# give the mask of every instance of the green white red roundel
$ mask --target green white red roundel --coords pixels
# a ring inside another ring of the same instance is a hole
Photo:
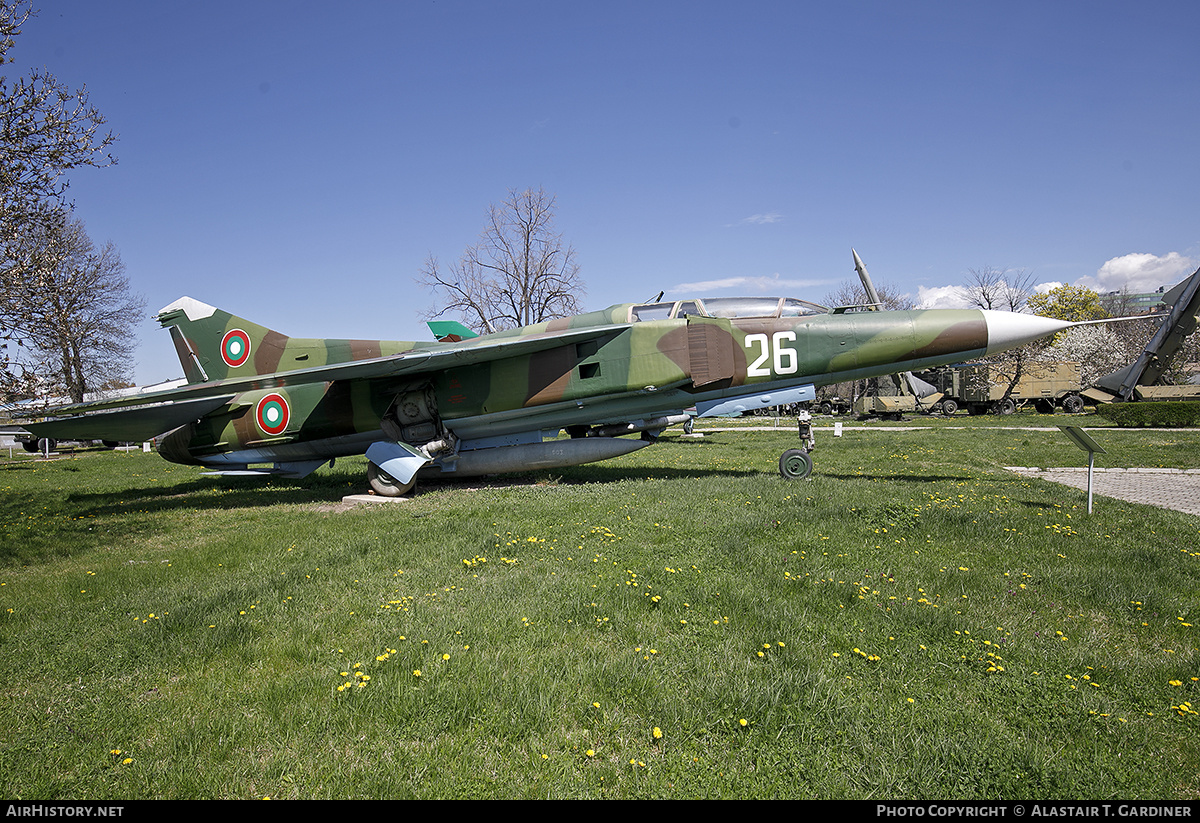
[[[230,367],[238,367],[245,363],[249,358],[251,347],[250,340],[246,332],[240,329],[233,329],[226,333],[221,342],[221,355],[225,363]]]
[[[256,419],[258,427],[265,433],[269,435],[279,435],[286,430],[290,417],[290,412],[286,399],[280,395],[273,393],[265,396],[259,401],[256,407]]]

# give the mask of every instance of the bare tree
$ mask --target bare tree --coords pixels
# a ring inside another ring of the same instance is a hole
[[[861,282],[853,281],[844,281],[833,291],[827,294],[824,299],[825,304],[832,307],[855,306],[863,306],[869,302],[866,291]],[[915,304],[910,295],[887,283],[876,283],[875,288],[882,304],[879,308],[886,310],[908,310],[914,308]]]
[[[33,241],[40,248],[32,255],[41,261],[35,277],[25,277],[19,298],[24,308],[25,337],[34,358],[33,366],[52,382],[48,390],[65,393],[74,402],[81,402],[86,394],[107,385],[125,382],[132,370],[131,343],[135,326],[145,313],[144,299],[132,293],[119,252],[110,242],[97,249],[80,220],[67,220],[42,232]]]
[[[990,267],[979,269],[970,269],[968,281],[963,290],[970,305],[977,308],[988,310],[1019,312],[1024,310],[1033,291],[1034,279],[1033,274],[1024,270],[997,269]]]
[[[969,277],[963,291],[970,305],[983,310],[1021,312],[1026,309],[1033,291],[1034,279],[1031,271],[985,268],[969,270]],[[988,360],[995,368],[987,371],[1003,379],[1007,377],[1007,385],[1003,397],[996,403],[995,409],[1011,409],[1010,397],[1021,379],[1028,361],[1046,346],[1044,342],[1037,342],[994,355]]]
[[[439,295],[439,305],[425,314],[431,319],[454,311],[467,326],[486,333],[542,322],[579,313],[585,291],[573,247],[563,245],[562,236],[553,229],[556,199],[540,188],[521,192],[512,189],[503,204],[490,206],[486,224],[477,243],[467,247],[459,261],[444,271],[433,256],[428,257],[418,281]]]
[[[9,84],[8,77],[0,77],[0,394],[11,394],[24,377],[10,368],[11,355],[25,341],[28,318],[19,296],[28,292],[28,280],[47,268],[45,262],[29,256],[40,252],[38,244],[29,242],[30,236],[61,225],[67,184],[65,172],[84,166],[102,167],[116,162],[108,152],[116,136],[100,132],[106,119],[90,104],[85,90],[72,91],[45,71],[36,71]],[[9,52],[26,21],[34,14],[28,0],[0,0],[0,64],[12,62]]]

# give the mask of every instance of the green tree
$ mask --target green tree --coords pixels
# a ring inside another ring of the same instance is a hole
[[[1035,315],[1074,322],[1103,319],[1108,316],[1101,302],[1100,296],[1096,291],[1083,287],[1078,287],[1064,284],[1044,292],[1032,295],[1028,301],[1028,308]]]

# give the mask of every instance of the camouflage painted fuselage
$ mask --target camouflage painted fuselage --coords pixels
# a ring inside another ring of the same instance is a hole
[[[1064,327],[1009,328],[991,313],[969,310],[831,312],[801,301],[771,298],[618,305],[602,311],[480,337],[431,343],[292,338],[184,297],[159,313],[159,321],[169,328],[189,385],[143,398],[139,403],[162,402],[162,412],[141,410],[147,427],[175,428],[159,445],[166,459],[232,470],[269,462],[276,471],[301,476],[334,457],[366,453],[407,475],[416,471],[467,474],[606,459],[642,445],[616,434],[660,431],[694,407],[702,414],[811,398],[820,385],[961,361],[1042,336]],[[110,412],[101,416],[124,425],[116,439],[131,439],[134,415]],[[135,403],[123,401],[68,409],[92,415]],[[95,416],[60,420],[83,428]],[[573,442],[552,444],[562,429]]]
[[[541,428],[610,423],[679,411],[704,401],[803,385],[819,386],[865,376],[917,368],[979,355],[987,348],[987,326],[978,312],[863,312],[838,315],[825,314],[793,318],[732,318],[692,317],[633,323],[593,340],[555,347],[528,355],[444,370],[433,381],[442,418],[470,434],[527,428],[533,420]],[[554,323],[531,333],[555,333]]]

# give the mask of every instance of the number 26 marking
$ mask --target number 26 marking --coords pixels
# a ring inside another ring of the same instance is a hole
[[[798,357],[794,348],[786,345],[787,341],[795,342],[796,334],[792,331],[777,332],[770,338],[765,334],[748,334],[745,339],[745,347],[749,349],[757,347],[759,351],[757,358],[748,367],[747,375],[751,377],[769,377],[773,374],[784,375],[795,374],[798,370]],[[766,366],[769,360],[772,367]]]

